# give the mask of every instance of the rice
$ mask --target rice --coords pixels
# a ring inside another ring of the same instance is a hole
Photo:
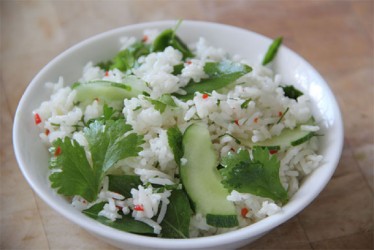
[[[161,225],[167,211],[172,190],[155,188],[151,185],[165,187],[180,184],[179,172],[172,150],[168,144],[167,129],[176,125],[182,132],[197,119],[207,123],[215,151],[216,150],[220,159],[232,151],[236,152],[243,147],[236,138],[256,143],[280,135],[285,129],[293,129],[298,125],[312,119],[311,102],[307,95],[302,95],[295,100],[284,96],[284,92],[281,87],[282,77],[263,65],[252,65],[253,71],[236,80],[237,85],[225,93],[211,92],[207,98],[205,93],[196,93],[192,100],[185,101],[171,96],[177,107],[166,106],[163,112],[157,109],[151,99],[156,99],[165,94],[177,93],[184,94],[183,88],[191,81],[197,82],[207,77],[203,66],[208,62],[215,62],[227,60],[246,62],[238,56],[231,56],[222,49],[213,47],[202,37],[195,43],[190,45],[195,54],[194,58],[184,61],[182,53],[171,46],[162,51],[142,56],[137,60],[138,66],[127,72],[122,72],[118,69],[104,70],[89,61],[83,69],[82,76],[79,80],[83,84],[95,80],[121,82],[126,75],[131,74],[147,83],[147,87],[151,89],[150,96],[142,95],[124,99],[121,113],[126,119],[126,123],[132,126],[133,130],[129,132],[142,135],[144,139],[141,150],[137,156],[118,161],[112,171],[121,171],[139,176],[142,184],[131,190],[131,196],[127,197],[108,190],[108,177],[104,178],[98,197],[95,201],[90,203],[78,195],[73,196],[71,200],[72,205],[81,211],[101,202],[106,203],[98,215],[114,221],[129,213],[134,219],[145,223],[153,228],[156,235],[163,231]],[[65,86],[62,76],[56,83],[46,85],[53,91],[50,100],[44,102],[33,112],[40,116],[42,122],[38,125],[41,130],[40,137],[48,147],[53,147],[52,143],[58,138],[70,137],[76,140],[85,150],[88,161],[93,164],[87,141],[82,131],[85,123],[102,116],[104,103],[100,100],[94,100],[85,106],[81,106],[74,103],[77,90]],[[281,212],[281,205],[270,199],[247,193],[240,193],[234,190],[226,199],[234,203],[238,212],[239,226],[228,229],[216,228],[207,224],[204,216],[198,213],[191,216],[190,237],[198,237],[221,233],[249,225],[268,216]],[[315,137],[300,145],[279,150],[280,167],[279,174],[282,185],[291,197],[298,190],[301,180],[321,164],[323,157],[317,153],[319,139]],[[151,43],[160,31],[148,30],[144,32],[146,43]],[[121,49],[125,49],[135,43],[136,38],[121,38]],[[301,131],[319,132],[319,125],[301,125]],[[185,68],[178,74],[173,73],[174,67],[182,63]],[[240,217],[240,212],[244,208],[249,211]],[[181,165],[186,165],[187,159],[181,158]],[[113,102],[111,106],[119,106]]]

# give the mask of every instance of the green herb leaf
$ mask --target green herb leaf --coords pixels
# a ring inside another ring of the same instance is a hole
[[[187,196],[183,190],[173,190],[169,199],[170,203],[169,203],[167,211],[163,220],[160,224],[162,228],[161,234],[162,238],[189,238],[189,229],[190,219],[192,212],[190,205],[189,200]]]
[[[268,50],[262,62],[262,65],[266,65],[272,61],[276,55],[279,48],[282,43],[283,38],[281,37],[277,37],[272,43],[268,49]]]
[[[260,147],[254,147],[252,151],[253,159],[250,158],[248,151],[244,150],[239,150],[238,154],[230,154],[222,159],[222,164],[225,168],[219,169],[223,179],[222,181],[223,185],[230,191],[235,190],[244,193],[250,193],[258,196],[270,198],[277,202],[284,203],[288,201],[288,196],[287,192],[283,187],[280,181],[279,174],[280,163],[275,155],[270,155],[269,151]]]
[[[111,60],[107,60],[109,61],[105,61],[97,63],[95,66],[99,67],[104,70],[107,71],[109,70],[113,63]]]
[[[241,108],[243,109],[246,109],[247,108],[249,103],[252,99],[250,98],[246,100],[241,104]]]
[[[103,208],[105,204],[105,202],[101,202],[101,203],[96,204],[91,207],[87,209],[82,211],[84,214],[97,221],[103,224],[122,231],[133,233],[150,235],[154,235],[154,233],[153,228],[146,224],[142,222],[136,220],[130,215],[125,215],[122,213],[119,214],[123,217],[114,221],[112,221],[104,217],[98,215],[99,213]]]
[[[135,175],[108,175],[109,181],[109,185],[108,189],[113,192],[115,192],[120,194],[127,198],[131,197],[131,189],[133,188],[137,189],[139,185],[142,185],[142,181],[141,181],[139,176]]]
[[[78,142],[67,137],[62,140],[60,138],[53,142],[53,146],[60,151],[56,157],[51,159],[53,163],[50,167],[58,170],[49,176],[51,183],[51,187],[56,189],[58,193],[67,196],[79,195],[89,201],[93,201],[96,197],[99,191],[101,179],[97,170],[97,169],[91,167],[86,157],[86,154],[84,148],[78,144]]]
[[[95,65],[106,71],[111,70],[116,68],[122,71],[126,71],[136,66],[136,62],[139,57],[150,53],[150,45],[139,42],[136,42],[125,49],[119,52],[112,60],[100,62]]]
[[[180,64],[178,64],[173,67],[173,71],[172,73],[173,75],[177,75],[181,74],[184,67],[184,64],[182,63]]]
[[[177,107],[176,103],[175,103],[170,94],[163,94],[160,98],[156,100],[149,98],[148,99],[154,106],[156,110],[157,110],[161,113],[163,113],[165,110],[167,106],[173,107]]]
[[[183,156],[184,152],[183,151],[183,145],[182,143],[183,135],[177,126],[173,127],[172,127],[167,130],[168,142],[169,145],[174,155],[174,159],[178,166],[180,166],[180,160]]]
[[[115,117],[116,111],[114,108],[109,106],[105,103],[103,106],[103,116],[104,120],[116,119],[118,117]]]
[[[52,144],[57,150],[59,147],[59,152],[52,161],[51,167],[57,170],[49,176],[52,187],[57,189],[57,192],[66,196],[79,195],[91,202],[96,199],[101,183],[106,171],[110,169],[115,163],[122,159],[133,156],[137,156],[142,149],[140,145],[144,142],[142,137],[134,133],[124,136],[126,132],[131,130],[131,126],[126,124],[123,119],[116,120],[100,121],[96,120],[83,130],[87,140],[92,158],[92,167],[88,162],[84,148],[74,140],[66,137],[64,140],[58,139]]]
[[[185,100],[192,99],[195,93],[195,92],[206,93],[210,93],[214,90],[218,90],[229,85],[244,75],[252,71],[251,67],[247,65],[228,61],[221,62],[207,62],[204,67],[204,71],[209,77],[198,82],[191,82],[183,89],[186,91],[186,95],[177,95],[179,99]]]
[[[175,29],[167,29],[160,33],[155,39],[152,46],[153,48],[152,50],[156,52],[159,51],[163,51],[169,46],[171,46],[176,49],[180,51],[183,55],[183,59],[194,56],[187,46],[176,34],[176,30],[180,23],[179,21]]]
[[[81,85],[81,83],[79,82],[75,82],[71,85],[71,89],[74,89]]]
[[[125,133],[131,130],[131,126],[125,123],[124,119],[120,119],[116,121],[110,120],[106,122],[102,121],[96,121],[91,123],[89,127],[84,129],[84,133],[89,145],[89,149],[90,149],[94,166],[97,166],[105,172],[119,160],[124,159],[128,157],[137,156],[141,149],[140,145],[143,143],[143,137],[134,133],[124,136]]]
[[[294,87],[293,85],[285,85],[287,86],[282,86],[282,88],[284,92],[285,96],[291,99],[297,100],[298,97],[303,95],[303,92],[302,92]]]

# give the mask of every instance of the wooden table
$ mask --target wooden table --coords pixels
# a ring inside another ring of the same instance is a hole
[[[31,80],[42,67],[58,54],[72,45],[95,34],[114,28],[140,22],[168,19],[191,19],[218,22],[237,26],[273,37],[283,34],[285,44],[308,60],[326,79],[336,96],[343,114],[345,127],[345,144],[341,160],[333,178],[317,199],[298,215],[245,249],[373,249],[373,201],[374,117],[373,46],[374,38],[373,27],[374,1],[312,1],[282,1],[197,1],[193,0],[175,1],[168,0],[122,1],[2,1],[0,5],[1,29],[1,83],[0,87],[1,105],[1,244],[0,249],[112,249],[114,248],[90,235],[52,210],[34,194],[20,172],[14,157],[11,134],[14,114],[22,94]]]

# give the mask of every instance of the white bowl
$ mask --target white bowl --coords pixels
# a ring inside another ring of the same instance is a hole
[[[66,82],[73,82],[80,77],[84,65],[89,61],[100,61],[111,58],[119,49],[119,38],[123,36],[135,36],[141,38],[143,29],[156,28],[160,30],[174,26],[176,21],[161,21],[127,26],[106,32],[88,39],[63,52],[44,67],[31,82],[23,95],[16,112],[13,131],[13,138],[15,154],[22,173],[36,193],[50,206],[68,219],[100,238],[117,247],[138,247],[167,249],[236,248],[247,244],[257,239],[269,231],[297,214],[315,199],[328,182],[334,172],[339,160],[343,144],[343,127],[340,110],[333,94],[325,81],[311,65],[294,52],[284,46],[280,48],[273,64],[274,70],[282,75],[284,82],[295,84],[312,98],[314,106],[314,115],[323,127],[320,152],[324,157],[323,164],[304,180],[299,190],[283,208],[282,212],[264,219],[254,224],[232,232],[215,236],[191,239],[166,239],[142,236],[124,232],[108,227],[86,216],[75,209],[63,198],[55,193],[51,188],[48,179],[48,152],[39,138],[38,128],[34,124],[32,111],[40,105],[42,101],[47,100],[51,93],[45,91],[44,84],[49,81],[57,81],[59,76],[63,76]],[[178,30],[178,35],[188,43],[196,41],[201,36],[205,37],[213,46],[223,48],[232,54],[237,54],[249,59],[251,63],[259,63],[271,42],[270,39],[250,31],[230,26],[214,23],[191,21],[184,21]]]

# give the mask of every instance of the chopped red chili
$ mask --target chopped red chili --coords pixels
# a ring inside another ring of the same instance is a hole
[[[150,38],[146,35],[144,35],[142,39],[142,42],[145,42]]]
[[[61,154],[61,150],[62,151],[60,146],[58,146],[55,151],[54,156],[57,156]]]
[[[239,126],[239,122],[237,118],[234,122],[237,126]]]
[[[243,217],[247,217],[246,216],[249,210],[245,207],[241,209],[241,214]]]
[[[275,149],[272,149],[268,151],[270,152],[268,153],[273,154],[275,154],[279,151]]]
[[[202,95],[203,100],[204,99],[206,99],[210,96],[209,95],[205,93],[205,94]]]
[[[193,63],[189,60],[185,62],[187,63],[185,64],[191,64]]]
[[[48,129],[45,130],[45,135],[49,136],[48,135],[50,134],[50,130]]]
[[[144,211],[144,209],[143,205],[135,205],[134,208],[135,211]]]
[[[255,122],[253,123],[257,123],[259,119],[257,116],[256,119],[255,117],[253,121]]]
[[[42,121],[38,113],[35,113],[34,116],[34,120],[36,125],[40,124]]]
[[[279,111],[278,114],[278,115],[280,118],[283,114],[283,112]]]
[[[105,74],[105,76],[109,76],[109,71],[106,71]]]

